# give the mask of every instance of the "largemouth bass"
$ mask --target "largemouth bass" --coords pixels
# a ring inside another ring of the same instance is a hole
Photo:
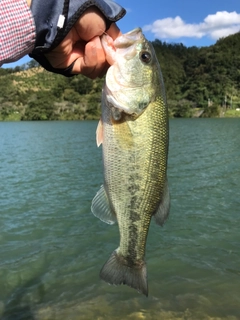
[[[146,40],[140,28],[138,28],[117,38],[113,43],[107,36],[103,36],[102,41],[107,57],[112,64],[107,72],[106,79],[102,94],[102,118],[97,130],[97,142],[99,146],[102,142],[104,173],[104,183],[92,201],[92,213],[105,222],[111,224],[117,222],[119,227],[120,237],[120,245],[112,254],[101,270],[100,277],[110,284],[125,284],[136,289],[147,296],[148,290],[146,264],[144,260],[147,235],[152,215],[155,219],[157,224],[162,225],[168,217],[170,200],[167,182],[168,130],[168,114],[163,81],[158,61],[151,43]]]

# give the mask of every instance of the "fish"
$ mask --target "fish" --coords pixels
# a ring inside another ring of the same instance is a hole
[[[102,152],[104,179],[103,185],[92,200],[91,210],[94,215],[106,223],[111,224],[118,223],[120,238],[120,245],[111,255],[100,271],[100,278],[110,284],[117,285],[124,284],[135,289],[148,297],[148,290],[147,271],[145,259],[146,242],[152,216],[158,225],[163,225],[169,216],[170,198],[167,177],[167,167],[169,134],[168,111],[163,79],[159,63],[151,43],[144,36],[141,28],[137,28],[120,36],[114,42],[108,35],[103,35],[101,40],[107,58],[111,65],[108,69],[102,91],[101,112],[101,119],[98,125],[96,133],[97,146],[102,145]]]

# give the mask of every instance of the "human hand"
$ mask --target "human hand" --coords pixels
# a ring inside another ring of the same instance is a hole
[[[72,70],[72,74],[82,74],[92,79],[103,76],[106,72],[109,66],[106,60],[105,53],[101,44],[100,36],[105,33],[106,23],[103,14],[95,7],[91,7],[84,12],[71,30],[59,45],[49,53],[45,54],[46,57],[50,63],[54,68],[66,68],[72,64],[75,60]],[[106,32],[114,40],[122,34],[116,24],[112,23],[110,27]]]

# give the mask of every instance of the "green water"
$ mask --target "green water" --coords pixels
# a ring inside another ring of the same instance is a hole
[[[135,319],[240,319],[240,179],[240,119],[175,119],[170,121],[169,183],[171,192],[171,215],[165,226],[161,228],[152,223],[149,232],[146,257],[148,269],[149,297],[142,296],[128,286],[110,286],[99,279],[99,271],[113,250],[117,248],[119,239],[117,226],[105,225],[90,213],[91,200],[102,183],[101,150],[96,147],[95,140],[96,122],[34,122],[0,123],[0,320],[22,320]]]

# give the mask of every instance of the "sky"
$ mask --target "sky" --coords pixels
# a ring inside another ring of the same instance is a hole
[[[151,41],[157,39],[171,43],[182,43],[186,46],[209,46],[215,43],[218,39],[240,31],[240,0],[117,0],[116,2],[123,6],[127,10],[127,14],[117,23],[123,33],[125,33],[137,27],[141,27],[147,39]],[[13,67],[21,65],[29,61],[29,57],[25,57],[17,62],[9,64],[5,64],[4,67]]]

